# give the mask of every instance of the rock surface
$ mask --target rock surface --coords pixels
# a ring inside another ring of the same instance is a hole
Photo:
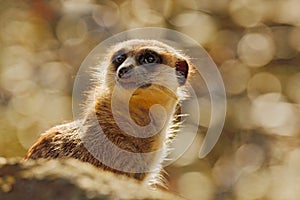
[[[18,159],[10,159],[0,158],[0,200],[11,200],[15,199],[30,200],[40,199],[47,200],[80,200],[89,199],[93,200],[108,199],[182,199],[182,198],[164,191],[158,190],[152,190],[127,177],[100,170],[87,163],[84,163],[73,159],[57,160],[44,160],[20,162]]]

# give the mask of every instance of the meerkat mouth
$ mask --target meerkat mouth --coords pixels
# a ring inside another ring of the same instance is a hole
[[[118,80],[118,82],[123,88],[128,89],[144,89],[148,88],[153,85],[153,84],[149,82],[145,82],[139,83],[133,81],[129,81],[127,82],[123,80],[123,81]]]
[[[142,89],[150,87],[152,84],[150,83],[145,83],[140,86],[139,87],[139,88],[143,88]]]

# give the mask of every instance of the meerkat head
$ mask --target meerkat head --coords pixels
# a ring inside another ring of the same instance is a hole
[[[110,87],[121,87],[127,89],[133,88],[140,90],[147,90],[155,88],[159,88],[165,90],[169,90],[176,93],[177,88],[185,84],[189,71],[189,62],[186,57],[173,48],[161,42],[154,40],[140,40],[136,39],[119,43],[110,49],[107,59],[108,64],[107,73],[105,76],[105,82]]]

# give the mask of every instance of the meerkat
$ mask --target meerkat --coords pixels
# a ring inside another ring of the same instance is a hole
[[[154,40],[133,39],[116,44],[109,48],[103,61],[95,67],[94,86],[88,95],[88,99],[82,115],[82,119],[56,126],[43,133],[35,144],[31,147],[26,155],[25,160],[42,158],[46,159],[63,158],[71,157],[91,164],[97,167],[114,173],[127,175],[143,183],[152,184],[160,184],[159,178],[162,171],[162,163],[166,158],[169,146],[174,136],[174,121],[176,108],[183,97],[181,89],[185,85],[192,66],[190,59],[179,51],[164,43]]]

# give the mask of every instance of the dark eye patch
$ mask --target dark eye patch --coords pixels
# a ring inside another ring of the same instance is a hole
[[[141,65],[148,64],[152,64],[157,63],[155,64],[162,63],[162,59],[161,56],[160,56],[155,52],[151,50],[145,50],[139,54],[137,58],[137,62]]]
[[[111,61],[114,65],[116,69],[126,60],[127,56],[124,50],[119,50],[121,51],[116,52],[112,57]]]

